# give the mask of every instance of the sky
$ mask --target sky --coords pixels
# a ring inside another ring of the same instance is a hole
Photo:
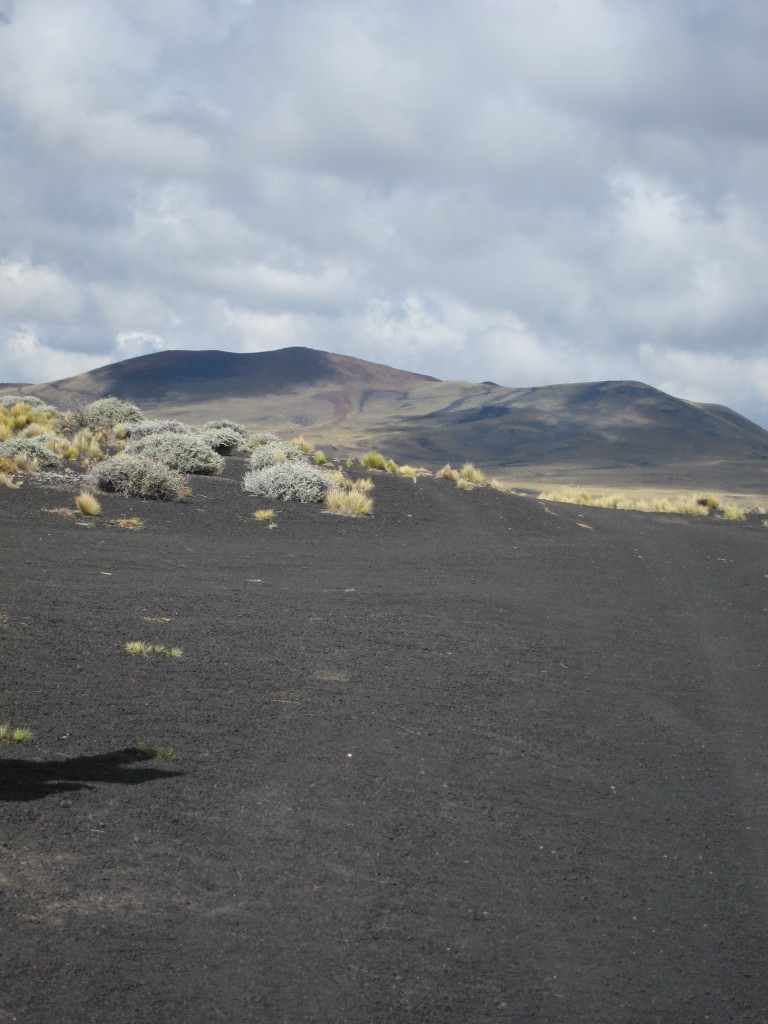
[[[768,2],[760,0],[281,0],[0,0],[0,381],[37,383],[164,349],[216,349],[248,353],[301,344],[449,379],[488,380],[515,387],[597,380],[636,379],[683,398],[725,404],[768,428]]]

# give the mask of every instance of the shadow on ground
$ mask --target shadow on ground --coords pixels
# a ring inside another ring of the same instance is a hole
[[[94,788],[90,783],[105,783],[129,785],[136,785],[164,778],[178,777],[182,772],[146,766],[146,756],[137,748],[132,747],[109,753],[83,756],[69,759],[44,761],[21,760],[3,760],[0,764],[0,801],[29,801],[41,799],[60,792]],[[143,768],[129,767],[137,762],[145,763]]]

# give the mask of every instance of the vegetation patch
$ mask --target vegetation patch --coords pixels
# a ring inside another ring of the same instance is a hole
[[[386,471],[387,465],[387,461],[381,453],[374,451],[368,451],[360,459],[361,464],[367,468],[378,470]]]
[[[139,745],[136,749],[140,758],[146,760],[150,760],[177,761],[178,757],[172,748],[160,746]]]
[[[82,491],[76,496],[75,501],[78,510],[83,514],[89,516],[97,516],[101,511],[101,506],[99,501],[94,495],[87,491]]]
[[[148,657],[153,654],[163,655],[170,658],[177,659],[183,657],[183,650],[179,647],[173,647],[169,648],[164,645],[157,644],[153,644],[143,641],[130,641],[125,644],[125,651],[131,655],[138,656]]]
[[[275,510],[271,509],[263,509],[253,512],[253,518],[257,521],[270,521],[274,519],[275,514]]]
[[[253,451],[250,457],[250,469],[255,471],[289,462],[294,463],[308,463],[307,455],[303,450],[295,445],[284,442],[278,440],[274,442],[270,441],[259,446]]]
[[[140,455],[125,453],[105,460],[91,468],[86,476],[86,481],[106,492],[117,493],[148,500],[174,501],[184,496],[188,479],[162,462]]]
[[[373,499],[357,490],[351,490],[343,488],[332,488],[325,495],[324,502],[329,512],[345,516],[356,517],[370,516],[373,512]]]
[[[330,487],[327,475],[320,470],[306,462],[287,462],[251,471],[246,473],[242,483],[243,489],[249,493],[275,500],[292,500],[304,503],[316,503],[322,501]]]
[[[7,722],[0,725],[0,744],[5,743],[21,743],[29,741],[33,738],[33,733],[28,728],[11,727]]]
[[[225,464],[223,458],[197,433],[162,433],[158,435],[150,435],[131,443],[127,451],[163,463],[171,469],[184,473],[212,475],[219,473]]]
[[[121,517],[116,519],[112,520],[112,524],[122,529],[131,530],[140,530],[144,528],[144,523],[139,517]]]

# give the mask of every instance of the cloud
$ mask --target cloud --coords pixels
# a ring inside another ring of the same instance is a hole
[[[723,402],[768,425],[765,403],[768,142],[764,123],[763,78],[768,9],[756,0],[540,0],[428,0],[414,7],[401,0],[251,0],[134,1],[0,0],[0,127],[7,141],[0,156],[0,376],[46,379],[161,347],[259,350],[297,343],[344,352],[446,377],[492,379],[514,386],[631,377],[689,397]]]

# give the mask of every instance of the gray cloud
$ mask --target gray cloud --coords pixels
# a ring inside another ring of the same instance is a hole
[[[402,0],[239,0],[107,0],[96,6],[86,0],[0,0],[0,219],[0,380],[45,380],[160,348],[267,349],[290,343],[326,348],[445,376],[495,380],[512,386],[631,377],[693,399],[723,402],[768,426],[766,182],[768,178],[764,73],[768,10],[760,0],[541,0],[456,0],[407,6]]]

